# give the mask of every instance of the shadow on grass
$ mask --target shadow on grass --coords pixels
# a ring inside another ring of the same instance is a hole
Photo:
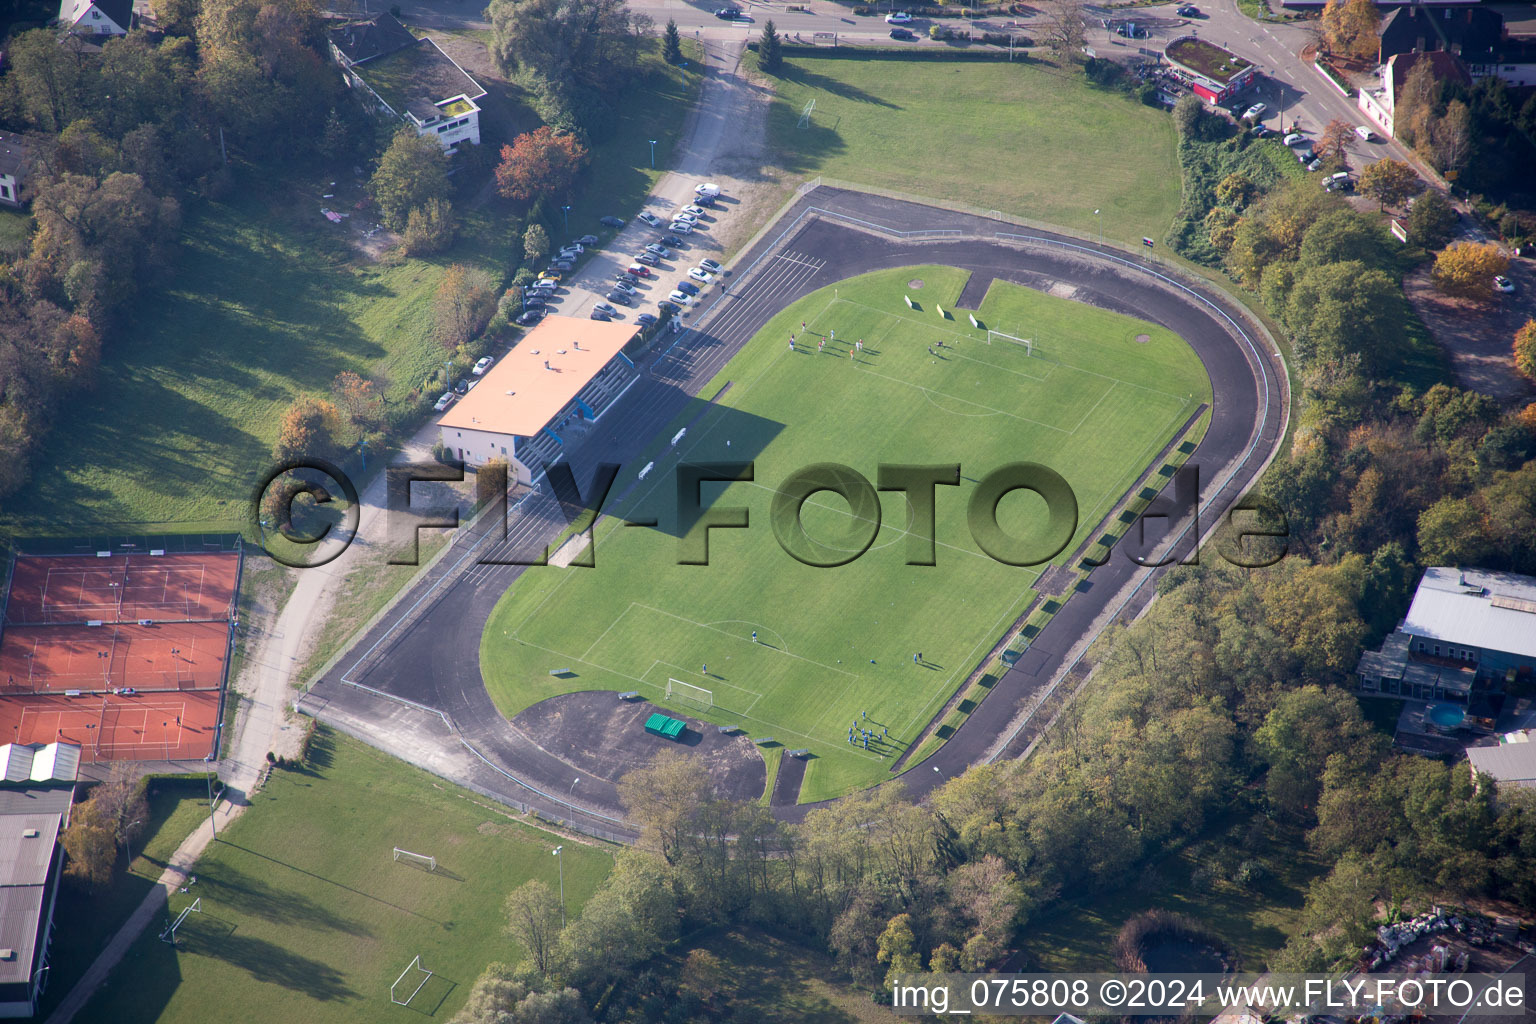
[[[190,930],[185,924],[178,934],[177,946],[181,953],[217,959],[246,971],[254,980],[278,985],[302,993],[312,999],[326,1002],[359,997],[359,993],[349,987],[339,972],[328,964],[293,952],[277,944],[261,939],[239,934],[230,922],[211,919]]]
[[[449,924],[342,883],[260,852],[220,839],[221,844],[365,898],[395,910],[447,928]],[[306,909],[319,919],[313,922],[328,927],[354,931],[362,936],[371,934],[364,925],[347,922],[344,918],[313,906],[297,895],[284,901],[283,896],[275,896],[277,901],[289,904],[283,910],[289,913],[294,906]],[[277,892],[263,883],[255,882],[235,869],[221,865],[218,870],[222,874],[233,873],[248,880],[246,884],[273,893]],[[259,904],[246,909],[252,914],[275,920],[271,906]],[[211,880],[204,878],[200,885]],[[215,879],[214,885],[221,884]],[[301,915],[297,919],[307,919]]]
[[[372,935],[367,926],[339,915],[290,890],[274,887],[226,862],[218,864],[199,876],[193,895],[204,897],[210,902],[230,907],[244,914],[284,925],[306,925],[367,936]],[[249,853],[254,852],[224,841],[221,837],[220,844]]]

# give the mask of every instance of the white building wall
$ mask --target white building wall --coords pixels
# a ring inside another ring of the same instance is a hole
[[[445,150],[462,141],[466,140],[475,145],[480,145],[480,134],[478,120],[480,111],[474,110],[448,123],[451,127],[441,124],[418,127],[419,134],[436,138]]]

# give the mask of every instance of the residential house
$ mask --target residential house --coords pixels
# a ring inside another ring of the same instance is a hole
[[[1397,8],[1383,17],[1379,31],[1379,61],[1384,64],[1394,56],[1412,52],[1448,52],[1460,57],[1472,81],[1487,77],[1499,77],[1515,88],[1536,85],[1536,46],[1530,39],[1510,37],[1502,12],[1483,7],[1414,6]]]
[[[71,33],[84,35],[111,36],[125,36],[133,26],[133,0],[61,0],[58,21]]]
[[[434,137],[451,154],[460,143],[480,143],[479,108],[475,101],[487,93],[429,37],[416,37],[391,14],[385,13],[365,21],[349,22],[328,31],[330,53],[342,69],[346,83],[358,92],[365,106],[377,115],[410,123],[420,135]]]
[[[1500,788],[1523,788],[1536,790],[1536,730],[1521,730],[1501,735],[1497,745],[1467,747],[1466,754],[1474,779],[1480,774],[1490,776]]]
[[[1461,703],[1482,719],[1497,718],[1497,705],[1508,684],[1536,672],[1536,578],[1487,570],[1435,567],[1425,570],[1407,615],[1377,651],[1364,652],[1356,668],[1360,690],[1366,694]]]
[[[1470,86],[1471,77],[1461,59],[1453,53],[1441,50],[1426,52],[1415,51],[1393,55],[1377,70],[1381,80],[1381,86],[1360,88],[1357,104],[1366,117],[1385,135],[1395,137],[1397,101],[1412,69],[1421,62],[1428,61],[1435,79],[1455,81]]]
[[[10,132],[0,131],[0,206],[18,208],[26,204],[27,198],[25,194],[26,179],[32,167],[34,152],[32,143],[24,137]]]

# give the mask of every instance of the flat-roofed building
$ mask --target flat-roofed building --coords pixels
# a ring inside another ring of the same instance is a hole
[[[599,418],[635,379],[635,367],[622,350],[638,331],[633,325],[548,315],[490,369],[468,393],[452,404],[439,420],[441,442],[455,458],[475,467],[495,458],[509,461],[509,481],[529,485],[548,463],[557,462],[568,439]]]

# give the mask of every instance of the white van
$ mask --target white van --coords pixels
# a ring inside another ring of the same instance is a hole
[[[721,191],[718,185],[714,183],[703,183],[695,187],[695,193],[700,196],[705,196],[712,199],[716,198],[720,195]]]
[[[1367,126],[1362,125],[1355,128],[1355,133],[1362,141],[1369,142],[1373,141],[1375,137],[1373,131]]]

